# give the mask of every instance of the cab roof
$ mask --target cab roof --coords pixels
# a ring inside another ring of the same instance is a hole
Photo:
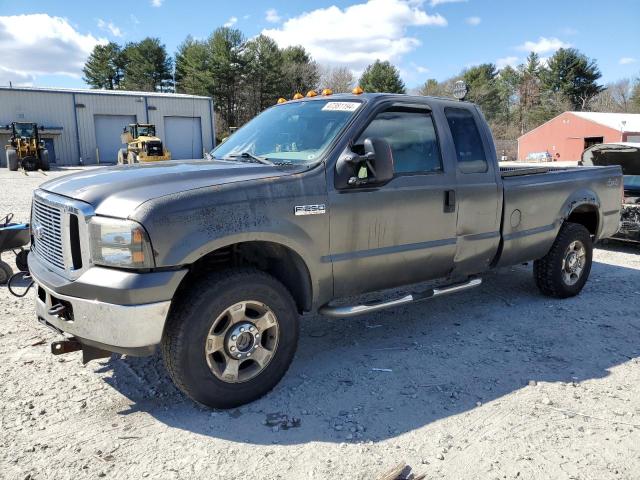
[[[339,100],[355,100],[367,102],[372,102],[390,99],[395,99],[419,103],[432,103],[436,102],[441,104],[454,105],[459,105],[463,104],[469,106],[474,104],[467,101],[460,101],[456,99],[444,97],[428,96],[402,94],[386,93],[363,93],[358,95],[349,93],[339,93],[330,95],[318,95],[311,97],[305,97],[295,100],[289,100],[285,103],[296,102],[328,100],[334,99]]]

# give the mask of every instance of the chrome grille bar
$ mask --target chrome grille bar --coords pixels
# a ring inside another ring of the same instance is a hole
[[[74,279],[80,276],[89,264],[88,239],[88,229],[86,224],[94,214],[93,208],[89,204],[54,194],[39,189],[34,192],[32,207],[32,218],[31,225],[33,241],[31,249],[35,255],[45,263],[52,270],[69,279]],[[83,268],[74,269],[71,251],[70,220],[72,215],[77,216],[79,231],[75,241],[79,241]]]

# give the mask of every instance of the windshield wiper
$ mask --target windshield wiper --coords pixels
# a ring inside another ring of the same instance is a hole
[[[274,163],[267,158],[253,154],[247,151],[236,154],[231,154],[226,157],[231,158],[239,158],[250,159],[258,163],[269,165],[274,165]]]

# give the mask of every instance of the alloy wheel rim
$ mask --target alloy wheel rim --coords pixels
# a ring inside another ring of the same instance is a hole
[[[228,383],[241,383],[250,380],[258,375],[269,365],[275,354],[278,345],[279,335],[279,326],[277,317],[270,307],[261,302],[250,300],[246,300],[232,305],[223,311],[212,324],[205,340],[205,357],[210,370],[219,380]]]
[[[583,243],[577,239],[571,243],[565,252],[562,263],[562,277],[565,284],[571,286],[576,284],[580,280],[586,264],[586,250]]]

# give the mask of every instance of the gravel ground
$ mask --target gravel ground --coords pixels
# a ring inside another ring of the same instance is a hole
[[[81,365],[79,352],[54,358],[47,345],[56,337],[36,322],[31,299],[14,299],[0,286],[0,316],[4,327],[0,332],[0,479],[158,478],[271,479],[372,479],[401,461],[429,478],[472,479],[636,479],[640,477],[640,318],[640,249],[616,243],[596,251],[591,278],[580,297],[561,301],[541,297],[534,286],[530,265],[488,273],[481,288],[463,294],[349,320],[332,320],[314,316],[303,319],[299,349],[291,369],[277,388],[263,399],[232,411],[208,411],[187,400],[168,380],[160,358],[113,357]],[[18,220],[27,220],[31,190],[47,178],[42,173],[23,174],[0,170],[0,213],[14,211]],[[49,178],[69,172],[51,172]]]

